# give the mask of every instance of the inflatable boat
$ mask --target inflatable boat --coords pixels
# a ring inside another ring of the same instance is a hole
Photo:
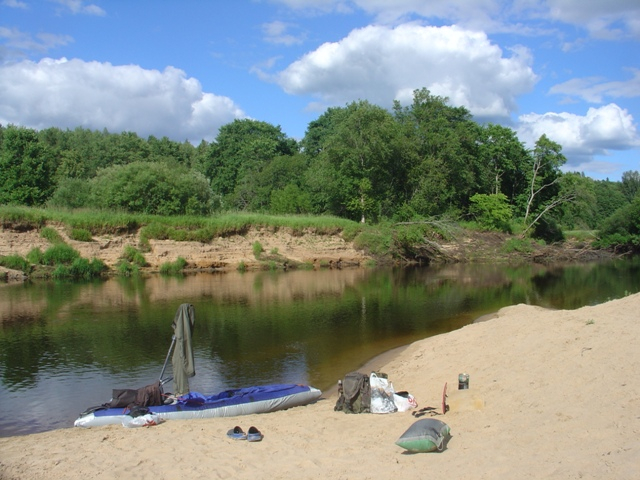
[[[275,385],[258,386],[225,391],[211,396],[204,396],[196,392],[191,392],[179,398],[172,404],[147,407],[150,413],[162,420],[173,420],[196,419],[237,416],[251,414],[272,412],[309,404],[317,400],[321,395],[321,391],[311,386],[288,384],[277,384]],[[131,418],[129,408],[116,408],[96,407],[82,413],[74,422],[75,427],[90,427],[114,424],[124,424]]]

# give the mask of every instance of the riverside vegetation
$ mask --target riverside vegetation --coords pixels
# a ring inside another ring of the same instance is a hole
[[[6,267],[29,271],[52,267],[56,277],[87,277],[103,274],[109,266],[75,254],[46,227],[76,242],[91,242],[98,235],[136,235],[136,240],[115,268],[122,275],[150,267],[145,257],[153,240],[210,243],[215,237],[227,238],[257,229],[339,237],[375,261],[416,262],[459,261],[488,255],[468,250],[460,255],[460,245],[498,237],[500,249],[493,241],[489,255],[500,256],[502,249],[541,260],[540,249],[571,240],[570,248],[611,250],[620,253],[636,252],[640,246],[640,172],[624,171],[621,181],[593,180],[578,172],[562,172],[566,162],[561,146],[542,135],[531,149],[526,148],[511,128],[490,124],[478,124],[464,107],[449,106],[448,99],[416,89],[411,106],[395,104],[391,112],[363,100],[327,110],[309,125],[301,141],[287,137],[279,127],[253,119],[236,120],[221,127],[214,142],[203,141],[197,146],[154,137],[140,138],[133,132],[116,133],[50,128],[39,131],[14,125],[0,126],[0,213],[3,231],[38,230],[49,243],[46,248],[17,257],[9,250],[0,261]],[[282,250],[260,249],[255,259],[274,268],[295,266]],[[162,271],[174,272],[188,266],[188,260],[172,259]]]
[[[538,239],[493,231],[482,231],[477,224],[463,224],[444,219],[418,222],[382,223],[368,225],[336,217],[288,216],[273,216],[254,214],[228,214],[211,217],[142,215],[104,212],[70,212],[58,210],[2,206],[0,210],[1,236],[9,231],[18,236],[35,233],[47,244],[47,248],[33,247],[24,255],[16,254],[0,255],[0,265],[8,269],[17,270],[32,278],[88,278],[104,275],[137,275],[147,272],[175,274],[200,268],[181,257],[152,266],[147,260],[152,240],[165,240],[175,245],[188,242],[203,244],[234,236],[244,237],[252,230],[261,229],[266,244],[270,236],[285,231],[295,237],[314,236],[322,242],[336,237],[364,255],[362,261],[340,264],[322,260],[316,265],[291,259],[276,248],[266,249],[261,241],[254,241],[249,247],[255,262],[251,265],[244,259],[226,267],[242,271],[251,268],[276,270],[293,269],[329,268],[333,266],[371,266],[389,264],[428,264],[442,262],[541,262],[591,260],[612,254],[610,250],[594,248],[595,232],[570,232],[564,242],[550,244]],[[80,253],[65,241],[60,232],[77,245],[95,243],[94,237],[115,238],[126,237],[126,241],[113,243],[120,246],[115,264],[110,267],[102,257],[83,258]],[[8,278],[6,270],[2,277]]]

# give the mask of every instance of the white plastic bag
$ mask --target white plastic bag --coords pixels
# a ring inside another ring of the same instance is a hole
[[[145,427],[158,425],[164,421],[160,416],[156,414],[149,413],[147,414],[133,417],[126,415],[122,422],[123,426],[128,428]]]
[[[373,371],[370,376],[371,401],[371,405],[370,409],[371,413],[385,414],[386,413],[393,413],[397,411],[397,408],[394,402],[394,391],[392,383],[387,379],[379,376]]]
[[[404,412],[412,409],[417,408],[418,404],[414,396],[407,392],[398,392],[393,395],[395,405],[396,405],[398,412]]]

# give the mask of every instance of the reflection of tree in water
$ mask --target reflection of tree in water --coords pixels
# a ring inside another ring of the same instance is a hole
[[[325,390],[350,371],[356,370],[376,355],[423,338],[457,329],[505,306],[521,303],[567,309],[640,291],[640,259],[554,268],[548,266],[478,265],[447,265],[431,268],[385,268],[276,273],[269,272],[188,275],[179,279],[159,277],[105,280],[93,282],[25,284],[17,288],[0,288],[0,395],[5,405],[28,410],[26,398],[35,399],[51,384],[64,390],[64,397],[45,392],[48,410],[68,408],[69,394],[83,408],[106,401],[111,388],[138,388],[153,382],[159,374],[173,335],[171,324],[179,304],[192,303],[195,307],[194,347],[196,351],[196,374],[192,384],[207,395],[224,389],[271,383],[308,383]],[[104,390],[96,399],[95,384]],[[0,418],[0,430],[7,427]],[[15,417],[20,412],[5,412]]]

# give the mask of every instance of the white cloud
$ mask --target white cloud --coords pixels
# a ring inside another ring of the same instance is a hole
[[[521,115],[519,119],[518,136],[528,147],[532,148],[539,137],[544,134],[549,138],[562,146],[569,165],[574,166],[579,165],[583,166],[593,162],[593,155],[608,155],[610,150],[625,150],[640,147],[640,136],[631,114],[626,110],[613,103],[597,108],[590,108],[584,116],[564,112],[560,113],[531,114]]]
[[[82,0],[50,0],[61,5],[67,8],[74,14],[82,14],[98,16],[103,16],[107,13],[100,7],[94,4],[87,4]]]
[[[312,95],[331,105],[341,105],[359,99],[366,99],[377,105],[390,107],[394,98],[405,104],[411,102],[413,90],[426,87],[435,95],[449,97],[452,105],[467,107],[477,119],[506,119],[516,108],[516,97],[532,89],[537,79],[531,68],[529,52],[524,48],[514,49],[509,57],[504,57],[501,49],[490,42],[484,33],[469,31],[456,27],[426,27],[413,24],[405,24],[394,28],[371,26],[353,31],[339,42],[323,44],[316,50],[305,55],[272,78],[289,94]]]
[[[640,37],[640,3],[636,0],[617,0],[597,1],[571,0],[546,0],[548,8],[548,15],[550,19],[580,26],[587,29],[594,38],[614,39],[626,36]]]
[[[640,37],[640,3],[636,0],[609,0],[605,1],[565,0],[382,0],[271,0],[272,2],[284,4],[293,9],[309,9],[326,13],[334,11],[349,12],[358,9],[376,17],[377,23],[392,24],[405,21],[410,18],[438,19],[472,29],[478,29],[489,32],[503,32],[508,31],[521,34],[550,33],[548,26],[531,25],[530,20],[558,22],[579,26],[587,30],[595,38],[613,39],[628,36]]]
[[[280,21],[275,21],[273,22],[263,24],[263,31],[265,35],[265,40],[270,43],[288,45],[300,44],[304,40],[305,36],[301,34],[296,36],[288,32],[296,26]]]
[[[596,103],[602,103],[603,97],[620,98],[630,98],[640,96],[640,69],[629,69],[633,74],[633,78],[626,81],[605,81],[598,77],[573,79],[554,86],[549,90],[549,93],[556,94],[562,94],[579,97],[589,102]]]
[[[244,113],[231,99],[202,91],[201,85],[195,78],[187,78],[184,71],[168,66],[164,71],[147,70],[135,65],[114,66],[108,63],[90,62],[63,59],[55,60],[46,58],[38,62],[26,61],[0,66],[0,124],[12,123],[38,129],[52,127],[69,128],[82,127],[100,130],[107,128],[110,132],[133,131],[144,137],[151,135],[159,137],[165,136],[178,141],[188,140],[197,143],[204,139],[211,141],[217,134],[219,127],[236,119],[245,117]]]
[[[28,8],[27,4],[18,0],[3,0],[2,5],[12,8],[26,9]]]
[[[0,27],[0,41],[2,41],[1,60],[6,61],[24,57],[32,52],[45,53],[49,50],[57,47],[66,45],[74,41],[70,35],[60,35],[45,33],[38,33],[34,39],[29,33],[23,32],[15,28]]]

